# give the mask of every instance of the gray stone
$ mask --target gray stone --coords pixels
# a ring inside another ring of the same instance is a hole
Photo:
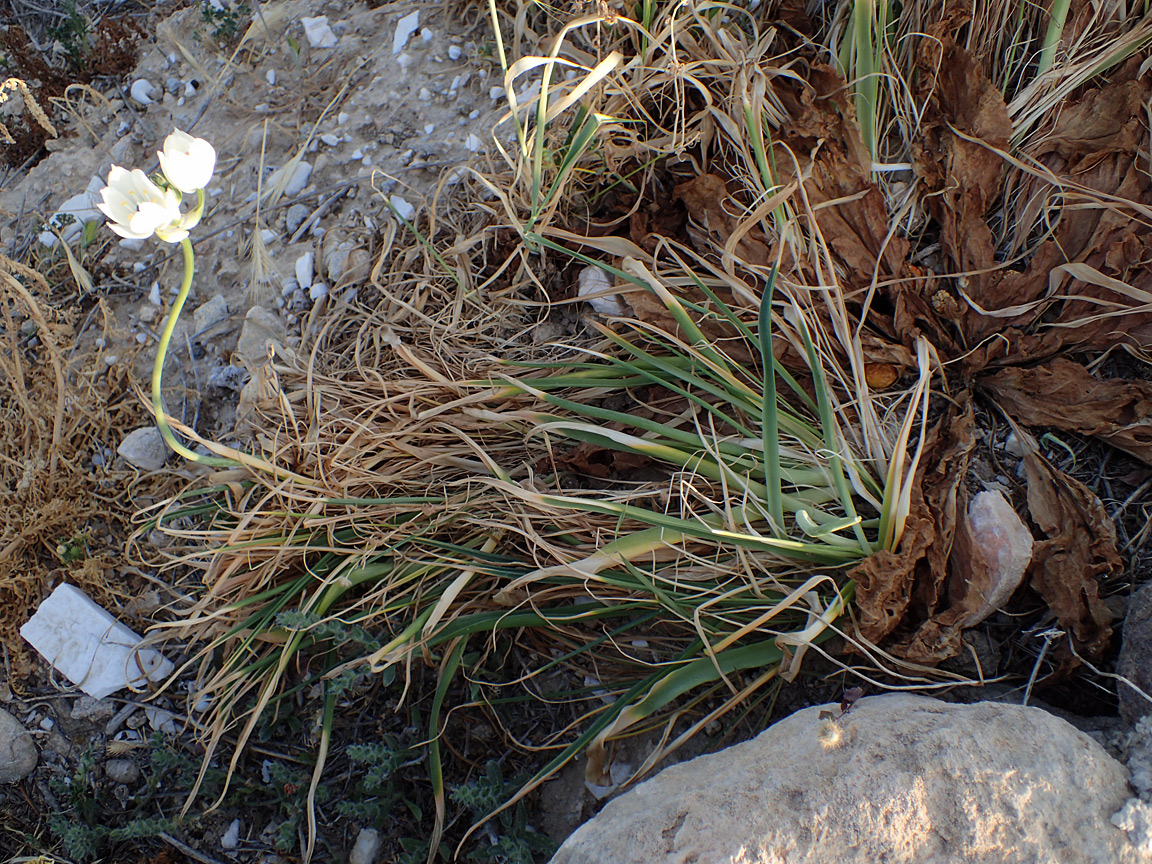
[[[117,449],[117,453],[130,464],[142,470],[155,471],[163,467],[169,454],[169,450],[159,430],[153,426],[135,429],[125,437]]]
[[[1152,582],[1148,582],[1130,596],[1122,633],[1122,642],[1115,673],[1152,697]],[[1152,702],[1123,681],[1118,683],[1119,706],[1120,714],[1129,722],[1135,724],[1143,715],[1152,714]]]
[[[15,717],[6,711],[0,709],[0,784],[8,784],[20,782],[34,770],[37,764],[39,754],[31,735]]]
[[[227,320],[229,311],[225,298],[218,294],[198,307],[194,313],[194,322],[196,335],[201,335],[205,333],[215,325]]]
[[[140,778],[140,769],[132,759],[110,759],[104,763],[104,769],[107,776],[113,783],[120,783],[131,786]]]
[[[116,711],[114,703],[107,699],[97,699],[88,695],[83,695],[71,707],[71,719],[76,720],[101,721],[106,720],[114,715]]]
[[[267,361],[269,344],[276,350],[281,351],[286,331],[284,323],[276,314],[260,306],[254,306],[247,313],[235,352],[249,363],[259,367]]]
[[[311,213],[311,210],[306,206],[299,204],[294,204],[287,209],[286,218],[286,225],[287,233],[291,236],[296,232]]]
[[[821,710],[840,715],[838,706],[813,707],[787,717],[751,741],[670,768],[612,802],[568,839],[553,859],[554,864],[666,864],[689,861],[698,864],[875,864],[1021,864],[1038,861],[1065,864],[1150,864],[1152,857],[1110,819],[1125,809],[1129,794],[1125,769],[1088,736],[1041,709],[990,703],[957,706],[918,696],[890,695],[860,699],[845,716],[820,720]]]

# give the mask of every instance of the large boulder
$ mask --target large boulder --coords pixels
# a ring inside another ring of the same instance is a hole
[[[617,799],[567,839],[551,864],[858,864],[998,864],[1040,862],[1067,864],[1150,864],[1152,857],[1110,821],[1130,797],[1126,770],[1089,737],[1044,710],[1001,704],[949,704],[921,696],[889,695],[862,699],[838,720],[819,719],[821,710],[840,714],[838,706],[813,707],[794,714],[748,742],[670,768]]]

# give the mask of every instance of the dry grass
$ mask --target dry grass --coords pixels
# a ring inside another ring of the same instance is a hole
[[[936,82],[924,78],[944,31],[964,30],[972,62],[1007,105],[1003,146],[980,145],[996,176],[1010,175],[983,203],[1004,211],[991,220],[1019,263],[1066,206],[1143,214],[1143,209],[1041,167],[1033,151],[1059,114],[1063,97],[1145,45],[1150,21],[1121,3],[1073,19],[1047,73],[1035,74],[1048,21],[1028,4],[986,7],[974,22],[941,4],[911,3],[878,48],[874,154],[852,121],[851,80],[825,64],[840,46],[851,3],[839,3],[815,36],[726,5],[654,5],[643,22],[604,12],[569,24],[533,58],[508,63],[508,92],[541,87],[513,108],[498,136],[506,166],[475,173],[452,199],[436,198],[417,239],[391,228],[355,305],[331,307],[300,366],[270,369],[254,448],[295,478],[237,471],[218,475],[212,487],[152,515],[179,543],[166,565],[190,565],[204,574],[193,610],[170,633],[202,642],[197,680],[214,705],[206,726],[210,754],[226,740],[242,748],[261,714],[309,682],[320,686],[328,709],[318,741],[326,748],[333,712],[350,677],[370,671],[408,681],[413,663],[429,663],[440,671],[429,725],[429,758],[442,826],[441,711],[456,677],[535,694],[536,680],[559,669],[574,682],[567,697],[582,719],[535,742],[555,756],[532,784],[586,747],[593,777],[607,771],[608,739],[635,724],[666,725],[666,744],[637,774],[684,740],[670,738],[687,693],[710,693],[720,707],[675,728],[687,735],[749,698],[777,674],[795,675],[804,652],[836,631],[835,619],[854,589],[841,567],[800,565],[768,544],[726,543],[718,535],[785,539],[796,526],[732,505],[742,491],[684,466],[638,482],[626,472],[599,484],[570,467],[571,445],[546,428],[579,415],[544,397],[548,379],[624,357],[619,332],[710,358],[665,300],[655,303],[647,289],[662,288],[690,309],[724,359],[747,363],[759,346],[741,342],[740,325],[754,328],[772,268],[779,267],[778,296],[769,309],[780,367],[800,378],[794,410],[825,430],[824,444],[787,445],[815,462],[846,464],[847,487],[825,469],[848,530],[880,528],[873,548],[896,552],[909,515],[918,515],[934,423],[953,395],[944,362],[961,369],[973,350],[950,323],[901,330],[898,302],[947,303],[924,290],[954,277],[964,300],[965,263],[937,256],[938,273],[907,262],[940,241],[933,193],[909,171]],[[575,261],[580,255],[612,267],[634,315],[603,328],[581,328],[562,344],[535,345],[531,331],[573,295]],[[733,429],[707,426],[701,412],[658,393],[565,379],[567,400],[595,407],[626,390],[625,411],[651,411],[699,432],[701,451],[719,450]],[[865,659],[854,674],[901,675],[918,686],[948,676],[876,648],[850,631]],[[645,513],[711,526],[708,536],[669,532],[632,557],[610,545],[654,525]],[[554,20],[524,5],[512,29],[517,46]],[[693,205],[683,184],[718,176],[720,192]],[[501,672],[498,660],[511,644],[522,653],[527,673]],[[1135,288],[1117,315],[1136,316],[1146,296]],[[660,223],[674,203],[687,211],[678,227]],[[555,364],[525,372],[517,361]]]

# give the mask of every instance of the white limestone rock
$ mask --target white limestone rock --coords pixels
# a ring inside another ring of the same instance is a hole
[[[810,707],[781,721],[751,741],[670,768],[610,803],[563,844],[551,864],[734,864],[876,864],[1001,864],[1050,861],[1062,864],[1150,864],[1152,856],[1110,820],[1125,807],[1129,795],[1125,769],[1088,736],[1042,709],[991,703],[958,705],[909,694],[863,698],[836,721],[818,719],[821,711],[839,712],[838,706]],[[1122,817],[1140,837],[1135,813]]]

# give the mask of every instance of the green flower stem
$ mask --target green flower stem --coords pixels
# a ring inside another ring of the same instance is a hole
[[[174,451],[188,460],[208,466],[236,467],[239,463],[231,459],[201,454],[190,449],[177,440],[169,425],[162,394],[162,384],[163,370],[167,352],[178,319],[189,294],[194,273],[194,258],[192,246],[188,237],[181,240],[184,262],[184,275],[180,290],[166,321],[159,343],[152,376],[152,406],[157,425],[166,444]],[[198,192],[199,208],[203,208],[203,190]]]

